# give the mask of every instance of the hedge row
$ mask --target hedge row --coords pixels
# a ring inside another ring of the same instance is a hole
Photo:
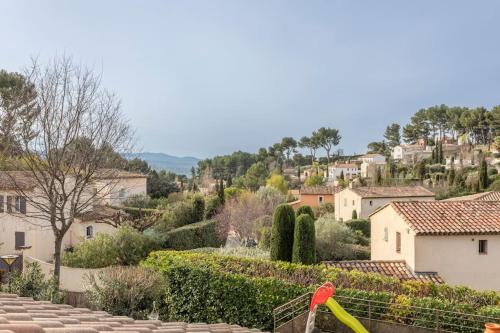
[[[303,265],[279,261],[275,262],[263,259],[245,258],[229,256],[221,256],[216,254],[167,251],[158,251],[150,254],[149,259],[154,260],[159,267],[166,267],[175,262],[188,262],[194,265],[210,266],[215,270],[220,270],[230,273],[247,275],[253,277],[272,277],[288,282],[306,286],[313,285],[319,285],[326,281],[330,281],[340,288],[349,288],[373,292],[387,292],[397,295],[401,294],[416,297],[430,297],[449,301],[453,303],[466,303],[476,308],[486,306],[495,306],[500,305],[500,293],[492,291],[479,291],[463,286],[454,287],[443,284],[439,285],[428,282],[412,281],[401,282],[399,279],[373,273],[365,273],[354,270],[350,271],[338,269],[332,266],[318,265]]]
[[[269,261],[246,259],[211,254],[164,251],[152,253],[143,264],[156,270],[163,274],[167,286],[166,295],[166,307],[163,312],[166,320],[215,323],[221,321],[268,330],[272,328],[272,309],[318,287],[330,273],[331,269],[323,266],[306,266],[287,263],[274,263]],[[337,285],[336,295],[376,301],[385,303],[373,303],[370,310],[367,302],[355,302],[339,297],[339,303],[345,306],[353,315],[366,316],[371,311],[372,319],[383,319],[403,322],[407,324],[428,327],[435,325],[434,309],[467,313],[463,316],[451,315],[444,315],[440,320],[442,327],[451,329],[457,325],[481,328],[483,324],[473,315],[485,315],[500,319],[500,308],[498,304],[498,293],[495,300],[487,295],[481,302],[494,302],[488,306],[479,307],[456,298],[448,300],[434,297],[419,297],[408,295],[399,295],[389,291],[360,290]],[[377,281],[368,275],[368,280],[372,282]]]
[[[166,245],[167,247],[179,250],[186,250],[204,247],[221,247],[225,242],[225,240],[220,238],[217,231],[217,222],[214,220],[210,220],[189,224],[179,228],[174,229],[166,233]]]

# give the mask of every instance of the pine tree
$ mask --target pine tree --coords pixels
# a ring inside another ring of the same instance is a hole
[[[293,244],[294,240],[295,216],[293,208],[287,204],[281,204],[276,208],[273,216],[273,220],[271,236],[271,247],[270,254],[271,260],[291,261],[292,259]]]
[[[292,262],[296,263],[309,264],[315,264],[315,226],[313,218],[307,214],[302,214],[297,217],[296,224],[294,229],[294,233],[292,255]]]

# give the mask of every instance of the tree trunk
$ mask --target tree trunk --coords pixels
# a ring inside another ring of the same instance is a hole
[[[55,246],[54,250],[54,278],[56,286],[59,287],[60,281],[61,258],[61,252],[63,236],[56,235],[54,245]]]
[[[329,178],[329,168],[330,158],[330,154],[328,150],[327,151],[327,165],[326,172],[327,170],[326,177]]]

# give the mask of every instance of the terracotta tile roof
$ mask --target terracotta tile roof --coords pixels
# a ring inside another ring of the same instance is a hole
[[[392,202],[389,204],[406,222],[417,235],[458,235],[481,234],[500,234],[500,201],[478,201],[434,201]]]
[[[76,216],[81,222],[85,222],[98,220],[109,219],[119,216],[119,214],[126,215],[126,213],[120,210],[113,207],[105,206],[97,206],[92,209],[88,211],[80,213]]]
[[[472,200],[493,201],[500,201],[500,191],[488,191],[490,192],[477,193],[475,194],[458,197],[451,198],[443,200],[444,201],[457,201]]]
[[[100,169],[95,172],[95,178],[100,179],[110,179],[131,178],[147,178],[148,176],[144,174],[140,173],[126,171],[124,170],[107,168],[102,168],[104,169]]]
[[[385,187],[381,186],[379,187],[359,187],[351,188],[351,190],[363,198],[390,198],[413,197],[433,197],[436,195],[434,193],[421,186],[397,186]]]
[[[300,190],[300,194],[313,195],[321,195],[321,194],[325,195],[330,194],[334,194],[342,190],[342,188],[337,186],[303,186]]]
[[[31,298],[21,297],[11,294],[0,294],[0,332],[53,333],[87,333],[108,332],[112,331],[134,333],[201,333],[249,333],[260,332],[256,329],[249,329],[238,326],[221,323],[213,324],[198,323],[194,324],[189,324],[181,322],[163,322],[159,320],[137,320],[124,316],[115,316],[103,311],[95,311],[85,308],[75,308],[69,305],[61,304],[55,304],[45,301],[35,301]]]
[[[391,277],[397,278],[403,281],[410,280],[414,280],[427,282],[431,282],[439,284],[444,283],[440,276],[435,272],[412,272],[410,268],[407,266],[405,261],[393,261],[389,260],[385,261],[357,260],[351,261],[335,261],[325,262],[325,264],[337,267],[338,268],[348,270],[356,270],[367,273],[376,273],[385,275]]]
[[[16,188],[20,188],[23,190],[28,190],[32,189],[37,185],[31,173],[26,171],[0,171],[0,190],[15,190]]]

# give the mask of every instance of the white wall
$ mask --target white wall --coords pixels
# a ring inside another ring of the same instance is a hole
[[[409,266],[413,268],[415,263],[415,234],[398,214],[394,210],[391,206],[388,206],[372,216],[370,220],[371,226],[371,260],[405,260]],[[401,232],[401,250],[398,254],[396,250],[396,232]],[[385,230],[387,227],[387,240],[385,240]]]
[[[141,195],[146,195],[147,191],[147,178],[143,177],[139,177],[137,178],[124,178],[109,180],[103,180],[96,183],[96,187],[100,190],[103,189],[102,193],[104,194],[100,201],[100,204],[106,204],[114,206],[118,206],[122,204],[125,200],[131,197]],[[120,193],[121,189],[123,191],[124,197],[120,197]]]
[[[416,236],[415,240],[416,252],[415,271],[437,271],[446,283],[453,285],[464,285],[481,290],[495,290],[500,291],[500,235],[466,235],[462,236]],[[478,249],[478,240],[488,240],[488,249],[487,254],[479,254]]]

